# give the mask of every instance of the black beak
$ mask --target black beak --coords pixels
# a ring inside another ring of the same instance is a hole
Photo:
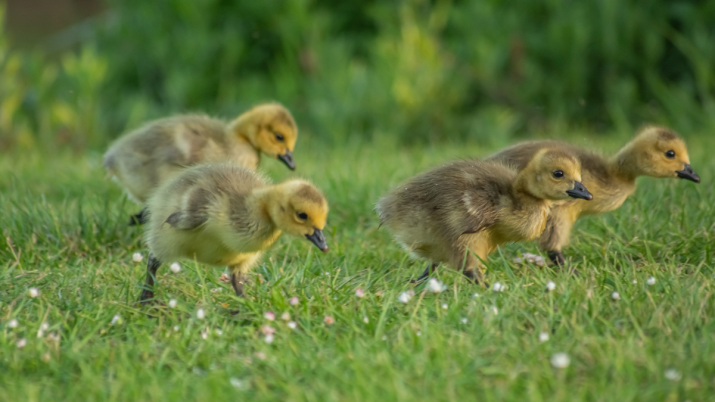
[[[321,230],[316,228],[312,235],[305,235],[307,239],[317,246],[321,251],[326,252],[328,251],[328,246],[326,242],[325,236]]]
[[[289,169],[294,170],[295,170],[296,167],[293,158],[292,152],[288,150],[285,154],[281,155],[278,155],[277,158],[283,162]]]
[[[589,192],[581,182],[575,181],[574,184],[574,189],[565,192],[571,197],[579,199],[592,200],[593,198],[592,194]]]
[[[700,183],[700,178],[698,174],[694,172],[693,168],[689,164],[685,164],[684,169],[679,171],[676,171],[677,175],[679,178],[686,179],[692,181],[696,183]]]

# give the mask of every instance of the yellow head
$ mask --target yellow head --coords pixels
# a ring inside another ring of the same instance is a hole
[[[685,143],[676,132],[664,127],[650,126],[641,130],[626,148],[632,161],[620,160],[624,165],[629,166],[635,175],[643,175],[660,178],[677,177],[700,183],[700,178],[691,167],[687,150]]]
[[[517,182],[535,197],[550,200],[561,200],[571,197],[589,200],[593,198],[591,194],[581,183],[581,166],[578,159],[561,150],[553,149],[542,149],[534,155],[532,159],[517,177]]]
[[[291,235],[299,237],[305,237],[313,243],[325,253],[329,250],[323,232],[326,223],[328,211],[328,205],[327,201],[320,191],[311,183],[303,180],[290,180],[274,186],[269,203],[269,213],[276,226],[282,231]]]
[[[277,103],[268,103],[256,106],[239,116],[230,126],[230,130],[234,135],[245,137],[259,151],[272,158],[277,158],[286,164],[292,170],[296,169],[292,155],[298,135],[298,128],[289,110]]]

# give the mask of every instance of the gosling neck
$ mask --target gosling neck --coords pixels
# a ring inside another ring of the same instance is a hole
[[[636,178],[644,174],[639,166],[639,156],[633,143],[634,142],[629,142],[615,155],[608,161],[608,168],[611,176],[625,182],[634,183]]]
[[[277,219],[283,207],[280,204],[276,196],[276,186],[272,185],[254,190],[248,198],[248,204],[249,213],[264,224],[274,228],[276,227]]]
[[[227,128],[229,138],[233,141],[240,143],[247,144],[251,145],[254,149],[256,148],[250,138],[255,137],[255,132],[251,131],[256,129],[250,122],[247,116],[244,114],[238,117],[231,122],[229,124]]]
[[[513,207],[515,211],[522,210],[533,210],[540,209],[551,204],[549,201],[539,197],[534,194],[529,187],[529,180],[523,171],[516,177],[513,187],[512,195],[513,201]]]

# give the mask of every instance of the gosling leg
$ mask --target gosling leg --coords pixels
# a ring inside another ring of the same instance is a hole
[[[244,286],[246,279],[246,275],[234,270],[231,274],[231,282],[235,292],[237,296],[241,298],[245,298]]]
[[[154,298],[154,288],[156,280],[156,273],[158,269],[161,265],[161,261],[157,259],[151,254],[149,254],[147,265],[147,272],[145,284],[141,294],[139,302],[143,305],[145,305]]]
[[[132,226],[141,225],[147,223],[148,219],[148,215],[146,207],[139,212],[135,214],[130,216],[130,220],[128,224],[128,226]]]
[[[566,262],[563,253],[559,250],[552,250],[547,252],[547,255],[554,265],[561,266],[565,265]]]
[[[571,228],[574,221],[570,216],[569,210],[565,207],[557,207],[552,209],[547,219],[546,226],[539,240],[541,249],[547,251],[547,254],[553,264],[557,266],[563,266],[567,263],[565,257],[561,251],[564,246],[568,244]]]

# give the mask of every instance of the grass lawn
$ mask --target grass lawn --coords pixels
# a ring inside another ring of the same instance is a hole
[[[708,134],[688,136],[692,164],[704,181],[699,185],[681,180],[640,179],[637,193],[615,212],[578,221],[570,247],[565,251],[581,274],[577,278],[560,270],[513,263],[519,253],[538,252],[535,242],[509,245],[490,256],[487,281],[507,285],[504,292],[489,291],[467,283],[461,275],[443,268],[434,275],[448,286],[441,294],[423,294],[421,286],[408,304],[398,302],[399,293],[412,289],[407,280],[422,273],[425,263],[411,261],[378,223],[372,207],[379,196],[403,179],[450,158],[485,155],[493,150],[470,144],[403,149],[389,144],[348,144],[334,148],[311,143],[306,133],[297,147],[298,174],[311,179],[323,189],[332,207],[326,232],[331,251],[324,255],[304,239],[281,238],[256,269],[248,300],[236,300],[229,284],[219,281],[222,270],[183,260],[181,273],[172,273],[166,264],[159,272],[158,299],[178,301],[176,308],[162,307],[154,319],[135,305],[145,276],[146,253],[140,228],[124,226],[129,214],[138,210],[102,172],[100,152],[83,155],[15,152],[0,157],[0,226],[4,235],[0,247],[0,401],[96,400],[101,401],[190,400],[372,401],[493,400],[701,401],[715,398],[715,283],[713,274],[715,198],[712,185],[715,163],[710,154],[715,142]],[[613,152],[626,138],[579,138],[576,142]],[[264,160],[262,166],[276,181],[294,175],[275,160]],[[561,369],[551,366],[552,355],[567,352],[571,365]],[[273,343],[267,343],[260,327],[269,323],[276,329]],[[286,311],[298,325],[293,331],[280,317]],[[132,255],[143,252],[145,261],[134,263]],[[40,290],[38,298],[27,295],[31,286]],[[263,317],[269,310],[277,315],[273,323]],[[546,282],[555,281],[555,291],[546,292]],[[365,297],[357,298],[355,288],[365,289]],[[196,317],[200,307],[207,313],[203,320]],[[324,322],[325,315],[335,318],[332,326]],[[290,306],[289,298],[298,297],[299,305]],[[228,314],[239,307],[240,315]]]

